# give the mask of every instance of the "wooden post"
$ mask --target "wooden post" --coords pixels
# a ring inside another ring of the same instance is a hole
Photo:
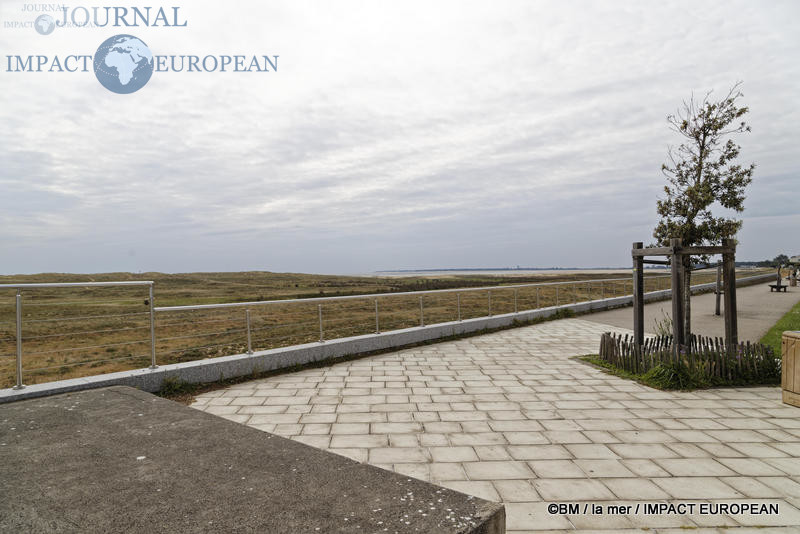
[[[674,249],[671,257],[672,309],[673,335],[673,352],[677,355],[684,343],[683,315],[683,256],[680,250],[682,241],[680,238],[672,238],[670,241],[670,247]]]
[[[735,262],[735,242],[731,239],[723,239],[723,246],[727,246],[732,247],[732,253],[723,254],[724,292],[724,298],[725,340],[729,351],[735,351],[738,344],[737,308],[736,301]]]
[[[644,257],[633,255],[633,318],[634,344],[638,347],[644,343],[644,280],[643,265]],[[643,248],[643,242],[634,242],[632,246],[634,250]]]
[[[721,283],[721,274],[722,268],[719,262],[716,269],[716,287],[715,296],[716,300],[715,307],[715,316],[721,316],[720,305],[722,288]]]

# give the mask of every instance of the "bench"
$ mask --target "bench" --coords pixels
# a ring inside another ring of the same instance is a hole
[[[771,292],[775,291],[780,292],[780,291],[787,292],[788,285],[782,284],[769,284],[769,285]]]

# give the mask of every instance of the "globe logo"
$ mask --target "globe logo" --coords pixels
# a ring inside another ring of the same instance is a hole
[[[35,30],[42,35],[47,35],[51,34],[54,30],[56,26],[55,21],[51,15],[44,14],[37,17],[34,23]]]
[[[108,39],[100,45],[94,57],[93,66],[95,74],[99,82],[108,90],[118,94],[130,94],[136,92],[147,84],[151,77],[154,69],[153,56],[151,51],[143,41],[131,35],[117,35]]]

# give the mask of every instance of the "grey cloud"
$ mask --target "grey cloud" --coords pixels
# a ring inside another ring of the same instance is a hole
[[[742,140],[742,159],[759,165],[747,204],[740,256],[755,258],[774,256],[778,241],[760,238],[760,232],[775,234],[797,214],[790,195],[775,197],[774,190],[792,191],[799,166],[796,97],[800,90],[799,45],[792,23],[798,13],[797,5],[675,1],[656,5],[504,1],[490,8],[480,3],[316,4],[242,2],[248,17],[233,34],[219,24],[215,2],[192,2],[192,29],[180,38],[165,32],[141,35],[160,50],[281,49],[281,70],[267,78],[219,75],[162,74],[137,94],[121,98],[104,91],[90,74],[72,77],[0,76],[0,244],[8,271],[52,271],[265,269],[322,272],[357,272],[396,268],[518,265],[625,265],[629,242],[648,239],[656,221],[655,204],[664,182],[659,170],[669,144],[678,142],[663,119],[693,92],[720,91],[742,78],[755,132]],[[6,33],[0,36],[0,47],[15,52],[44,44],[39,36]],[[47,45],[68,51],[71,42],[57,37]],[[100,36],[89,32],[80,38],[90,44]]]

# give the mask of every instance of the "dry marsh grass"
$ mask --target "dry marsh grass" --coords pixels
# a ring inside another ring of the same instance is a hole
[[[293,299],[297,302],[250,306],[253,349],[258,350],[319,341],[318,302],[303,302],[306,298],[381,293],[378,303],[380,331],[420,326],[419,295],[395,295],[400,292],[494,286],[490,296],[486,290],[460,293],[461,319],[469,319],[493,314],[514,312],[514,291],[501,285],[566,281],[582,282],[566,286],[546,286],[521,288],[516,291],[517,310],[533,309],[556,304],[630,294],[630,276],[608,275],[619,280],[597,284],[598,273],[513,276],[450,275],[439,277],[358,277],[259,272],[170,274],[154,273],[109,273],[92,275],[46,274],[23,276],[0,276],[0,284],[22,283],[154,280],[156,306],[171,306]],[[23,289],[23,383],[30,384],[145,367],[150,363],[150,337],[146,287],[87,287],[63,289]],[[158,312],[156,318],[156,352],[159,365],[246,352],[245,308],[207,310]],[[375,298],[323,302],[323,327],[325,339],[375,333]],[[16,382],[15,290],[0,289],[0,387],[10,387]],[[423,295],[423,320],[426,325],[458,319],[457,292]],[[656,270],[646,278],[646,291],[669,288],[669,279]],[[713,273],[694,276],[697,283],[713,280]]]

